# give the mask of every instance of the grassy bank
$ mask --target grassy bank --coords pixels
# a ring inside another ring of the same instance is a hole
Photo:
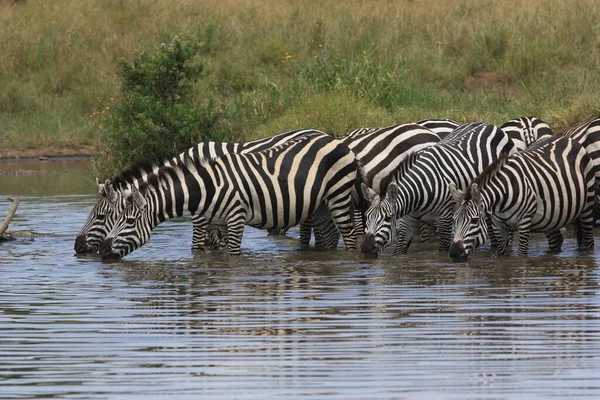
[[[107,146],[101,139],[102,111],[110,113],[110,104],[118,99],[118,60],[131,61],[140,51],[155,47],[177,35],[194,38],[201,44],[198,60],[204,65],[204,77],[195,83],[193,97],[199,107],[214,100],[219,108],[219,120],[212,129],[232,140],[246,140],[301,126],[319,128],[336,135],[357,127],[412,121],[429,117],[450,117],[461,121],[482,120],[497,124],[519,115],[537,115],[557,129],[598,114],[600,106],[600,3],[591,0],[553,1],[482,0],[478,1],[451,0],[375,1],[345,0],[341,2],[311,0],[279,1],[211,0],[195,1],[173,0],[57,0],[50,2],[30,0],[11,5],[0,2],[0,133],[0,150],[53,146],[74,147],[93,144],[99,153]]]

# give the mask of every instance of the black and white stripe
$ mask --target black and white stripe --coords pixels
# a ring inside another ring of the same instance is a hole
[[[540,140],[523,152],[501,157],[478,177],[471,184],[454,216],[455,234],[449,255],[454,259],[464,260],[476,248],[483,244],[488,235],[486,213],[491,216],[493,229],[498,240],[498,255],[505,255],[510,251],[511,231],[518,232],[519,247],[518,255],[527,255],[530,232],[543,232],[547,234],[550,250],[559,251],[563,241],[560,229],[571,222],[575,222],[579,249],[592,249],[594,245],[593,233],[594,169],[592,161],[584,148],[578,142],[566,137],[549,137]],[[454,197],[459,199],[462,193],[451,187]]]
[[[538,140],[545,137],[554,135],[552,129],[542,120],[535,117],[519,117],[506,122],[500,127],[513,141],[517,151],[523,151],[526,149]]]
[[[400,124],[386,127],[358,129],[350,132],[340,139],[345,144],[352,150],[359,162],[359,168],[362,180],[365,184],[377,193],[384,191],[394,170],[413,153],[435,144],[440,140],[438,135],[420,125],[414,124]],[[324,248],[336,248],[339,240],[339,234],[333,222],[327,213],[320,213],[311,219],[315,235],[315,243],[321,243]],[[362,234],[362,211],[356,209],[354,219],[358,234]],[[310,232],[301,230],[301,243],[306,247],[310,238]]]
[[[594,216],[595,220],[600,219],[600,118],[599,118],[575,124],[559,135],[572,138],[582,145],[586,150],[592,161],[594,168],[596,179],[596,190],[594,210]]]
[[[92,209],[84,225],[76,237],[74,249],[78,253],[84,253],[97,252],[102,242],[111,230],[117,218],[123,210],[126,204],[124,193],[129,192],[132,188],[144,183],[162,167],[168,168],[179,160],[189,159],[194,160],[210,160],[229,153],[244,153],[260,151],[279,146],[290,140],[295,139],[313,131],[309,130],[293,130],[268,137],[245,143],[226,143],[202,142],[175,157],[156,160],[145,161],[128,169],[104,183],[97,182],[99,192],[102,196],[99,202]],[[218,246],[223,240],[222,228],[208,226],[207,222],[198,216],[192,216],[193,228],[192,249],[202,249],[206,246]],[[208,227],[210,235],[204,235]]]
[[[120,258],[146,243],[153,228],[165,220],[187,214],[203,216],[209,222],[228,226],[227,249],[229,254],[239,254],[244,225],[265,229],[282,229],[294,226],[306,220],[323,204],[327,207],[348,248],[356,248],[356,237],[352,216],[353,208],[351,192],[356,183],[357,175],[357,164],[354,155],[346,145],[324,133],[317,131],[305,132],[304,136],[280,146],[259,152],[240,154],[227,154],[207,162],[184,158],[168,168],[163,168],[139,190],[132,190],[131,200],[119,218],[111,232],[103,242],[100,251],[104,258]]]
[[[442,139],[446,137],[462,124],[460,124],[454,120],[441,118],[436,118],[434,119],[430,119],[420,120],[415,123],[420,125],[432,131],[438,135]]]
[[[514,151],[514,145],[508,136],[501,130],[494,126],[483,123],[469,123],[461,126],[437,144],[412,155],[394,174],[392,182],[388,186],[386,195],[382,197],[362,184],[364,195],[371,204],[365,215],[365,238],[361,248],[363,252],[376,254],[385,250],[395,242],[395,224],[397,219],[409,215],[408,223],[415,221],[429,221],[437,219],[440,251],[447,251],[450,243],[454,205],[451,198],[448,184],[453,183],[460,188],[465,188],[480,172],[503,152],[510,153]],[[411,225],[408,236],[418,227]],[[403,252],[405,249],[395,249],[395,253]]]

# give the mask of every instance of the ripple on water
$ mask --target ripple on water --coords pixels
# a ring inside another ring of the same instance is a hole
[[[34,229],[54,236],[1,244],[0,279],[0,398],[62,397],[77,398],[215,398],[297,399],[434,398],[478,399],[567,397],[594,398],[600,396],[600,335],[597,254],[578,253],[573,238],[566,239],[564,252],[558,255],[545,254],[545,242],[536,236],[531,258],[496,258],[483,249],[467,263],[456,264],[435,251],[435,244],[418,244],[409,256],[363,259],[357,252],[297,252],[297,230],[288,237],[272,237],[251,228],[245,232],[242,257],[230,258],[218,252],[191,254],[191,226],[186,220],[163,224],[147,245],[119,263],[103,263],[95,256],[73,257],[73,240],[96,199],[86,196],[27,197],[20,208],[13,229]]]

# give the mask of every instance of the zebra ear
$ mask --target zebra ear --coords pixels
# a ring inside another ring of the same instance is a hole
[[[471,197],[472,201],[479,205],[481,204],[481,197],[479,189],[478,184],[474,183],[471,186]]]
[[[456,207],[460,206],[462,199],[463,194],[461,190],[457,188],[455,184],[451,182],[448,186],[448,187],[450,191],[452,199]]]
[[[397,184],[393,182],[389,184],[387,191],[386,196],[389,201],[395,202],[395,201],[399,195],[399,187],[396,185]]]
[[[140,192],[135,186],[131,186],[131,195],[129,199],[127,200],[131,199],[130,201],[139,208],[143,211],[147,207],[147,203],[145,199]]]
[[[363,183],[361,183],[361,190],[365,199],[366,199],[368,203],[372,203],[373,201],[379,197],[375,191],[368,187]]]
[[[115,203],[117,200],[117,194],[112,184],[107,180],[105,184],[104,183],[105,190],[105,194],[108,199],[111,203]]]
[[[104,196],[106,195],[105,190],[105,184],[100,183],[97,177],[96,179],[96,183],[98,187],[98,191],[100,195]]]

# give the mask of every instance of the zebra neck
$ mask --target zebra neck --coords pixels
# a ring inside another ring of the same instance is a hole
[[[159,184],[150,191],[150,199],[147,198],[154,219],[157,224],[172,218],[184,216],[194,215],[200,204],[204,202],[203,190],[205,186],[202,180],[191,174],[166,174],[161,180]]]
[[[399,194],[396,200],[396,204],[398,212],[397,218],[401,218],[406,215],[426,208],[431,199],[435,196],[432,195],[436,192],[437,180],[423,179],[421,174],[413,173],[409,173],[403,177],[403,179],[395,181],[399,188]]]
[[[483,210],[487,213],[490,213],[493,208],[498,205],[501,200],[502,200],[500,194],[488,187],[489,186],[484,186],[480,188],[481,201]]]

